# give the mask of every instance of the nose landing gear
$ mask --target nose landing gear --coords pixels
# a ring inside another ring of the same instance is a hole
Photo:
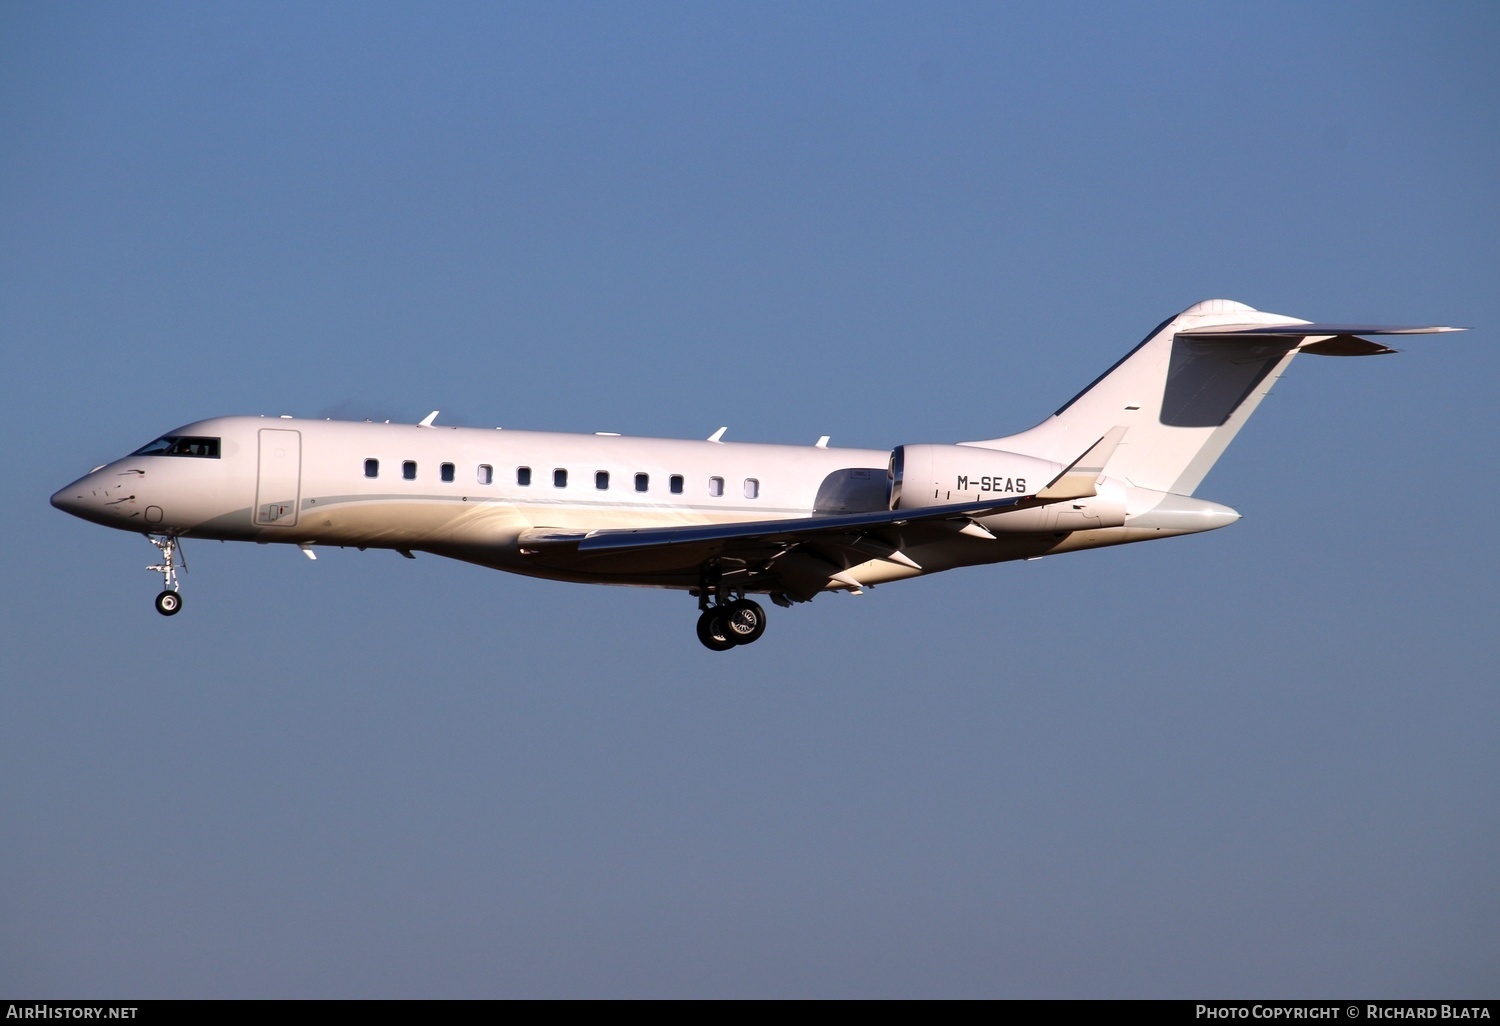
[[[160,536],[146,535],[147,540],[162,552],[163,563],[147,566],[148,570],[158,572],[163,575],[164,590],[155,598],[155,608],[162,616],[172,616],[181,610],[183,602],[177,579],[177,563],[182,554],[179,541],[175,536],[165,535]],[[185,557],[181,560],[182,568],[186,570]]]

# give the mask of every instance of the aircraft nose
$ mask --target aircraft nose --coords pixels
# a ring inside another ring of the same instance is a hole
[[[88,507],[87,494],[86,490],[80,487],[83,483],[81,479],[51,494],[50,502],[52,506],[64,512],[77,516],[84,516]]]
[[[62,511],[92,522],[107,524],[119,519],[123,511],[119,507],[123,505],[134,506],[133,502],[122,502],[120,486],[100,479],[97,470],[87,474],[53,493],[50,500],[52,506]]]

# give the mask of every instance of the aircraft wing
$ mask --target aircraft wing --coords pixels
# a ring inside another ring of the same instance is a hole
[[[544,561],[580,567],[580,561],[599,567],[627,559],[638,569],[645,563],[669,573],[715,565],[726,578],[735,578],[747,588],[785,592],[806,600],[833,581],[856,591],[863,586],[846,571],[876,558],[921,571],[925,569],[902,550],[959,534],[994,542],[994,536],[975,520],[1000,513],[1092,496],[1105,464],[1126,430],[1118,427],[1103,437],[1036,494],[924,507],[734,523],[578,531],[542,527],[525,531],[518,540],[522,553]]]
[[[696,579],[710,566],[723,582],[754,591],[780,593],[805,602],[834,582],[858,593],[865,585],[847,572],[871,560],[885,560],[920,572],[925,568],[902,551],[930,541],[961,534],[994,539],[974,518],[1053,501],[1029,495],[907,510],[888,510],[737,523],[581,532],[544,528],[528,530],[518,539],[522,553],[550,567],[607,574],[627,567],[638,574],[647,570],[678,581]]]
[[[789,544],[844,535],[858,535],[883,528],[979,518],[1039,502],[1032,496],[1020,496],[1007,499],[945,505],[911,510],[891,510],[722,524],[633,529],[610,529],[585,532],[558,531],[544,528],[522,534],[522,547],[566,544],[582,553],[601,553],[637,549],[721,543],[759,546]]]

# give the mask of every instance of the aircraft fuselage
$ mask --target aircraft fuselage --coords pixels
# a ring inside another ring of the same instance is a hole
[[[54,493],[52,504],[85,520],[145,535],[163,554],[158,610],[170,616],[182,608],[175,575],[181,538],[296,544],[311,556],[318,545],[420,551],[525,575],[570,581],[683,589],[699,597],[699,640],[718,651],[759,638],[765,613],[747,594],[768,594],[781,605],[944,570],[1211,530],[1238,520],[1235,510],[1192,496],[1199,483],[1298,352],[1354,357],[1393,351],[1362,336],[1425,334],[1459,329],[1313,323],[1212,299],[1169,318],[1095,382],[1038,425],[1017,435],[957,444],[911,444],[880,450],[721,442],[722,430],[701,441],[436,426],[432,415],[419,425],[231,416],[190,423]]]
[[[790,520],[890,508],[890,451],[876,450],[259,417],[225,417],[189,423],[162,437],[188,441],[179,450],[132,454],[89,473],[55,493],[53,505],[95,523],[137,533],[233,541],[425,551],[522,574],[594,583],[696,588],[700,575],[695,561],[665,566],[659,554],[555,555],[526,544],[529,535]],[[920,568],[873,558],[852,576],[868,586],[953,566],[993,562],[1162,534],[1121,529],[1106,537],[1068,540],[1068,532],[978,540],[957,534],[928,546]],[[1062,467],[1023,456],[975,449],[971,463],[1010,462],[1010,471],[953,475],[950,500],[1023,493],[1028,473],[1038,486]]]

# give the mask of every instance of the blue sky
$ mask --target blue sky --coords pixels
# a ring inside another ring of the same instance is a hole
[[[0,420],[10,444],[0,648],[0,993],[52,996],[1496,996],[1500,942],[1500,699],[1496,687],[1496,427],[1500,13],[1488,4],[674,5],[54,4],[0,7]],[[1413,339],[1398,358],[1298,361],[1198,492],[1246,515],[1213,535],[944,575],[776,612],[762,642],[721,657],[698,646],[685,596],[527,581],[431,558],[189,543],[183,615],[158,617],[146,542],[62,516],[45,501],[61,484],[181,423],[216,414],[374,417],[544,429],[787,442],[870,446],[991,437],[1035,424],[1170,313],[1212,296],[1315,320],[1474,325],[1467,335]]]

